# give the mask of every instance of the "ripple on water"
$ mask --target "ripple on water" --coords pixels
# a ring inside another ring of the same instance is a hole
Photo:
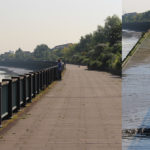
[[[122,121],[123,129],[127,129],[144,128],[149,128],[150,126],[150,68],[150,64],[139,64],[141,65],[131,67],[123,72],[122,85]],[[150,149],[150,138],[136,137],[131,137],[122,140],[123,150],[146,150]]]

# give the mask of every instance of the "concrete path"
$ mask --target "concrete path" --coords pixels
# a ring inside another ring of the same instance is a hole
[[[67,65],[67,69],[64,76],[62,81],[58,82],[47,94],[43,96],[41,100],[34,104],[31,110],[26,113],[22,119],[21,119],[4,134],[0,139],[0,149],[3,150],[121,150],[121,83],[121,79],[106,73],[93,71],[89,71],[85,70],[85,67],[80,67],[71,65]]]

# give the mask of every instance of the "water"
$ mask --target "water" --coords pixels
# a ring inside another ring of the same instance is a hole
[[[150,63],[139,63],[136,65],[131,67],[124,70],[122,80],[122,128],[125,129],[147,128],[150,128]],[[125,150],[149,150],[150,148],[150,137],[144,138],[146,137],[138,137],[134,136],[134,137],[123,138],[122,143],[122,149]],[[129,36],[129,39],[123,38],[123,43],[127,43],[124,45],[128,45],[128,46],[123,46],[123,51],[124,57],[126,56],[128,51],[129,51],[129,46],[130,44],[130,50],[132,47],[132,43],[131,45],[133,39],[135,39],[135,44],[137,40],[137,36],[131,36],[131,38]],[[129,43],[126,42],[129,41]],[[137,34],[132,34],[135,35]]]
[[[28,70],[26,69],[20,68],[6,67],[0,66],[0,81],[1,83],[2,79],[9,79],[13,76],[15,76],[22,75],[27,73],[32,72],[32,70]]]
[[[130,31],[128,30],[123,30],[122,35],[122,44],[123,48],[122,55],[122,60],[123,60],[134,46],[140,38],[141,36],[141,32]]]

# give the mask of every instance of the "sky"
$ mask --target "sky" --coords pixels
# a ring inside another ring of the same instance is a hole
[[[123,13],[138,12],[144,12],[150,10],[150,0],[123,0]]]
[[[37,45],[43,44],[47,44],[51,48],[57,45],[68,43],[76,43],[80,41],[80,37],[90,33],[96,30],[98,25],[104,25],[104,20],[105,22],[106,17],[111,16],[114,14],[118,15],[121,19],[122,11],[122,5],[121,0],[0,0],[0,54],[10,50],[14,51],[20,48],[26,51],[33,51]]]

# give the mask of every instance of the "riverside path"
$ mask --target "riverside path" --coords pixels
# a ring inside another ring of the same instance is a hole
[[[30,109],[24,113],[24,117],[18,119],[14,125],[12,124],[10,128],[5,131],[0,137],[0,150],[121,150],[121,113],[121,79],[108,73],[103,72],[91,71],[86,70],[86,67],[80,67],[73,65],[67,65],[67,68],[63,77],[63,80],[56,83],[55,86],[48,90],[46,94],[42,96],[40,100],[33,104],[32,109]]]

